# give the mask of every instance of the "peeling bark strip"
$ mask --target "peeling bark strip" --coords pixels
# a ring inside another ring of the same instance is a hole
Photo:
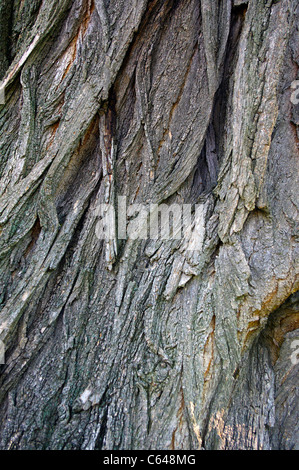
[[[117,229],[115,211],[114,206],[115,202],[114,173],[114,162],[116,153],[115,134],[115,99],[113,91],[112,89],[109,95],[108,102],[103,107],[102,115],[100,119],[100,136],[102,159],[103,176],[105,188],[105,204],[112,209],[113,213],[109,213],[110,225],[108,228],[110,233],[109,240],[106,244],[106,262],[107,260],[109,270],[111,270],[113,265],[116,260],[117,252],[117,237],[116,233]],[[101,215],[105,218],[105,213]]]
[[[4,0],[0,5],[0,77],[5,89],[5,102],[0,105],[0,349],[0,449],[299,449],[298,416],[298,343],[299,339],[298,270],[298,164],[299,112],[294,90],[299,79],[298,34],[299,6],[297,0],[214,0],[151,0],[129,1],[111,0],[14,1],[11,11]],[[188,219],[184,239],[133,239],[128,225],[141,215],[142,205],[196,205],[199,212]],[[102,203],[116,208],[119,195],[136,208],[120,231],[128,235],[117,238],[117,222],[122,216],[115,209],[114,236],[107,242],[96,237],[97,211]],[[194,228],[202,243],[201,250],[189,250]]]

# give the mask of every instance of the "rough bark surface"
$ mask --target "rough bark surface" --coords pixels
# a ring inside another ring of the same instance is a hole
[[[298,288],[298,144],[299,106],[291,102],[292,82],[299,78],[299,5],[297,0],[137,0],[0,0],[0,76],[5,86],[5,105],[0,106],[0,235],[0,339],[6,346],[5,364],[0,366],[0,449],[299,449],[298,361],[291,360],[293,341],[299,339]],[[202,207],[199,229],[203,239],[202,251],[196,255],[187,249],[188,240],[118,240],[107,244],[96,237],[97,207],[106,200],[115,205],[116,195],[126,195],[130,203],[160,203],[196,204]]]

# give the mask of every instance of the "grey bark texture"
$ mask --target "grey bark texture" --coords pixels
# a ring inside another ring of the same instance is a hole
[[[0,449],[299,449],[298,362],[294,345],[299,338],[298,289],[298,143],[299,107],[291,84],[299,78],[299,5],[297,0],[14,0],[0,0],[0,77],[5,88],[5,104],[0,107],[0,306],[0,339],[5,345],[5,364],[0,366]],[[116,205],[116,195],[126,195],[130,204],[197,204],[201,209],[201,225],[188,228],[201,231],[203,242],[199,255],[187,249],[188,240],[137,240],[133,238],[107,243],[96,236],[97,207],[106,201]]]

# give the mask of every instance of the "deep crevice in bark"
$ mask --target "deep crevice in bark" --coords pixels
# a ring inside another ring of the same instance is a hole
[[[6,363],[1,369],[1,448],[106,449],[295,448],[297,440],[289,410],[294,410],[296,370],[290,363],[290,349],[298,328],[295,298],[296,285],[295,140],[296,113],[283,94],[294,74],[287,44],[297,44],[290,25],[296,22],[295,10],[287,14],[284,3],[248,2],[210,2],[206,0],[135,2],[131,12],[132,3],[75,0],[65,4],[62,16],[55,11],[45,36],[8,86],[6,104],[0,111],[3,195],[1,199],[1,337],[7,342]],[[203,237],[199,253],[188,250],[188,240],[133,240],[130,236],[116,243],[99,240],[95,234],[97,206],[106,202],[116,206],[116,195],[126,195],[129,203],[197,204],[199,221],[192,233]],[[37,12],[29,11],[34,28]],[[18,37],[21,45],[30,31]]]

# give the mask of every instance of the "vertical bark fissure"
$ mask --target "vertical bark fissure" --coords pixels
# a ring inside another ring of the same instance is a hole
[[[290,409],[296,417],[296,371],[292,349],[298,333],[297,192],[298,119],[290,88],[299,68],[293,67],[298,43],[295,27],[299,9],[295,0],[265,1],[143,0],[139,2],[64,0],[59,11],[55,2],[33,2],[23,19],[17,19],[18,7],[9,23],[14,36],[9,44],[7,29],[0,47],[4,60],[0,75],[6,78],[6,103],[0,106],[1,197],[0,202],[0,338],[6,345],[5,365],[1,365],[0,448],[75,449],[243,449],[295,448],[298,444],[294,416],[286,418]],[[144,231],[143,208],[154,204],[193,206],[183,239],[135,239],[132,229],[137,220]],[[113,235],[108,241],[99,237],[99,206],[113,207]],[[127,196],[126,235],[118,240],[118,196]],[[21,24],[25,32],[16,34]]]

